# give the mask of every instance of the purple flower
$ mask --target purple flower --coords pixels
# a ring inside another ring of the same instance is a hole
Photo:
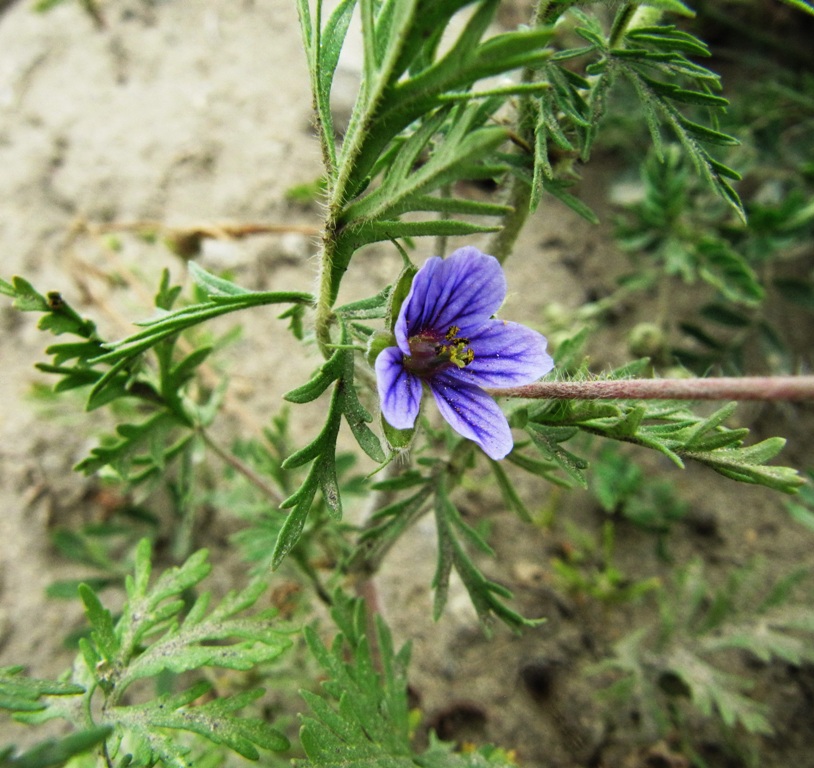
[[[382,413],[388,423],[399,430],[413,427],[418,414],[424,383],[429,387],[442,415],[456,432],[478,444],[492,459],[501,459],[511,451],[513,442],[507,419],[497,403],[482,388],[530,384],[552,369],[553,361],[546,352],[546,337],[524,326],[492,317],[504,300],[507,288],[504,274],[498,260],[471,247],[463,247],[444,259],[432,256],[416,274],[409,294],[401,307],[394,329],[397,346],[385,348],[376,358],[375,367]]]

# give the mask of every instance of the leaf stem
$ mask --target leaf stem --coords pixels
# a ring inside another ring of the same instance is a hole
[[[222,460],[240,474],[244,476],[249,482],[257,488],[275,504],[278,505],[284,500],[281,495],[248,465],[226,450],[213,440],[211,436],[204,430],[199,431],[206,445]]]
[[[611,399],[634,400],[650,399],[665,400],[728,400],[751,401],[814,401],[814,376],[772,376],[766,377],[736,377],[695,379],[645,379],[578,381],[549,381],[508,388],[494,388],[486,390],[495,397],[538,399]]]

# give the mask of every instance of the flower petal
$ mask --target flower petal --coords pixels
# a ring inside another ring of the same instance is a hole
[[[480,445],[489,457],[496,460],[504,458],[513,448],[513,439],[506,417],[496,402],[482,390],[461,381],[445,372],[435,376],[429,383],[441,414],[456,432]]]
[[[415,276],[409,295],[402,306],[394,329],[398,345],[406,354],[409,350],[408,337],[430,330],[443,336],[452,325],[459,326],[463,335],[480,326],[496,312],[505,298],[507,287],[505,277],[499,262],[493,257],[482,253],[474,247],[465,247],[457,250],[444,260],[434,256],[428,260]]]
[[[487,387],[515,386],[533,382],[550,371],[555,363],[546,351],[547,341],[543,335],[521,324],[495,319],[488,321],[478,330],[467,334],[469,346],[474,352],[474,359],[466,367],[450,372],[458,379],[476,386]]]
[[[375,363],[378,390],[382,413],[387,422],[396,429],[408,429],[414,426],[419,410],[422,393],[422,387],[420,379],[404,369],[403,362],[403,355],[399,347],[387,347],[377,357]]]

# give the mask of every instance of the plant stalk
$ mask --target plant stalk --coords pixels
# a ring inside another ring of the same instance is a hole
[[[333,251],[335,243],[334,239],[327,234],[324,238],[318,280],[319,284],[317,300],[315,308],[315,333],[318,345],[324,357],[328,359],[332,353],[330,327],[333,321],[332,298],[334,292],[332,271],[333,267]]]
[[[636,400],[652,399],[661,400],[725,400],[748,401],[814,401],[814,375],[808,376],[741,377],[693,379],[647,379],[539,382],[521,386],[505,388],[491,388],[487,390],[494,397],[537,399],[573,399],[590,400],[603,399]]]

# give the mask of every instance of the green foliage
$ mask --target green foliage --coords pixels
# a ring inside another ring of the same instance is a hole
[[[85,578],[60,580],[49,585],[46,591],[49,597],[66,598],[76,598],[79,584],[87,583],[97,591],[113,585],[122,585],[132,566],[131,552],[135,550],[137,542],[145,536],[153,540],[158,536],[158,520],[147,510],[132,504],[125,499],[120,499],[121,507],[113,509],[106,521],[88,523],[77,529],[62,527],[53,530],[51,542],[62,556],[89,569],[90,573]]]
[[[242,466],[243,471],[227,470],[224,481],[205,496],[205,503],[244,522],[245,526],[231,536],[230,540],[240,551],[242,558],[250,565],[253,576],[262,577],[272,569],[276,546],[286,519],[285,514],[269,503],[270,499],[285,499],[295,491],[302,479],[301,468],[283,469],[284,460],[292,451],[292,438],[290,433],[289,412],[285,410],[264,429],[262,439],[251,438],[239,440],[232,445],[232,455]],[[317,496],[311,505],[305,527],[297,543],[289,554],[288,561],[294,568],[295,575],[304,576],[324,602],[330,602],[330,597],[314,563],[337,562],[346,556],[350,547],[343,530],[338,529],[325,500]],[[336,455],[337,480],[342,498],[350,498],[368,493],[367,479],[357,473],[356,455],[349,452]]]
[[[621,571],[614,563],[615,529],[613,522],[608,520],[603,525],[601,535],[597,538],[573,525],[567,525],[568,544],[562,556],[552,559],[552,565],[554,572],[566,590],[581,598],[588,598],[607,604],[629,603],[638,601],[647,594],[662,587],[658,577],[632,579]]]
[[[528,86],[509,86],[482,94],[470,91],[479,80],[544,62],[551,53],[545,46],[553,32],[545,27],[509,32],[481,41],[498,5],[497,0],[480,0],[462,32],[447,50],[439,52],[440,34],[454,14],[472,0],[411,0],[385,3],[363,0],[361,10],[364,57],[363,80],[344,140],[338,150],[330,113],[329,96],[338,56],[355,2],[341,2],[323,26],[320,0],[313,15],[307,0],[298,0],[305,47],[311,66],[312,84],[328,178],[330,229],[336,233],[329,245],[330,272],[325,275],[328,306],[334,304],[340,282],[354,252],[367,243],[398,238],[463,235],[491,231],[494,227],[449,218],[454,214],[495,216],[507,213],[506,207],[451,197],[437,197],[432,194],[464,179],[495,178],[507,167],[498,161],[494,151],[509,138],[506,130],[489,122],[495,112],[513,93],[528,93]],[[436,211],[441,218],[401,221],[401,214],[411,211]]]
[[[666,538],[675,523],[682,520],[686,514],[689,505],[680,498],[673,484],[648,477],[641,468],[619,449],[618,444],[610,443],[603,446],[593,463],[590,487],[605,512],[622,517],[637,526],[657,536],[657,549],[662,556],[666,558]]]
[[[451,573],[454,569],[466,589],[486,630],[496,617],[515,630],[536,625],[538,621],[526,619],[503,602],[513,597],[510,590],[486,576],[468,553],[469,548],[491,558],[495,553],[480,533],[463,519],[451,495],[453,490],[473,463],[476,451],[470,442],[457,440],[452,450],[449,461],[425,458],[422,462],[426,472],[412,471],[392,480],[381,481],[374,486],[379,490],[395,494],[406,492],[375,512],[360,535],[356,551],[348,566],[351,572],[371,573],[375,571],[386,553],[406,530],[431,509],[434,514],[438,541],[437,564],[432,586],[435,590],[434,615],[439,618],[446,604]],[[522,518],[528,513],[515,506]],[[515,503],[521,503],[514,493]]]
[[[379,615],[369,620],[361,601],[354,601],[337,593],[332,615],[340,632],[328,648],[311,627],[305,630],[306,641],[326,676],[319,694],[308,691],[301,692],[312,713],[302,717],[301,741],[309,759],[301,764],[314,768],[346,768],[363,765],[373,768],[458,768],[513,765],[501,751],[487,746],[469,755],[452,752],[452,746],[432,739],[429,748],[419,755],[411,745],[411,723],[407,694],[407,670],[410,654],[409,644],[395,651],[390,631]]]
[[[530,74],[534,82],[550,85],[531,107],[530,119],[533,123],[533,172],[531,205],[536,207],[544,190],[550,192],[591,221],[596,216],[581,202],[565,191],[565,186],[574,179],[573,160],[588,160],[611,92],[621,75],[633,86],[650,133],[656,156],[663,159],[666,151],[661,126],[667,127],[681,144],[684,153],[708,185],[743,216],[742,204],[730,182],[741,178],[737,172],[712,156],[705,145],[733,146],[738,140],[716,127],[717,118],[729,103],[717,93],[721,90],[719,76],[688,57],[709,57],[709,51],[704,43],[689,32],[668,24],[654,24],[649,21],[653,14],[634,14],[637,4],[621,3],[609,31],[604,30],[597,18],[566,4],[552,4],[552,14],[567,11],[581,44],[574,47],[563,47],[542,67]],[[657,4],[667,10],[685,15],[689,10],[681,2]],[[710,115],[712,127],[696,121],[694,111],[704,110]]]
[[[85,694],[85,688],[81,685],[67,681],[55,681],[30,678],[22,675],[23,667],[0,667],[0,708],[23,715],[46,710],[49,697],[69,697]],[[22,754],[16,754],[13,747],[0,748],[0,765],[4,768],[46,768],[63,764],[72,757],[94,748],[113,732],[110,726],[96,726],[81,730],[60,739],[50,739],[42,742]]]
[[[330,516],[337,520],[343,515],[336,465],[336,441],[343,415],[359,445],[373,461],[384,462],[385,456],[378,438],[367,425],[373,418],[359,400],[354,383],[354,368],[353,351],[344,347],[349,341],[348,331],[344,330],[341,342],[343,347],[336,350],[331,357],[306,384],[287,393],[285,397],[289,402],[301,404],[313,401],[333,386],[326,422],[318,436],[309,444],[290,455],[282,464],[282,469],[292,469],[311,463],[311,468],[302,484],[280,505],[285,509],[291,509],[277,541],[272,560],[273,567],[277,567],[298,541],[313,503],[316,490],[320,490]]]
[[[683,468],[685,460],[696,461],[731,479],[764,486],[792,494],[804,481],[794,469],[766,464],[779,453],[785,443],[782,438],[769,438],[753,445],[743,445],[748,429],[728,429],[723,423],[734,413],[737,403],[729,403],[707,417],[698,416],[682,404],[653,401],[628,402],[577,401],[551,400],[525,408],[515,416],[515,423],[522,424],[546,460],[555,462],[568,483],[587,487],[583,472],[588,462],[565,449],[560,444],[583,432],[652,449],[666,456],[679,467]],[[609,379],[622,378],[629,372],[627,366],[610,374]]]
[[[814,532],[814,473],[810,470],[806,473],[807,477],[807,482],[801,489],[799,495],[798,500],[786,500],[785,503],[786,508],[793,520],[807,528],[809,531]]]
[[[741,178],[736,171],[714,158],[704,145],[729,146],[738,143],[735,138],[713,127],[708,127],[687,117],[682,110],[688,105],[705,109],[713,113],[726,107],[729,101],[716,94],[720,91],[720,78],[714,72],[691,61],[686,55],[709,57],[709,50],[698,38],[671,25],[649,26],[631,26],[626,28],[621,41],[611,39],[603,60],[590,70],[601,78],[613,77],[618,71],[632,84],[644,110],[654,147],[660,157],[664,152],[660,123],[668,126],[700,174],[713,189],[743,216],[741,202],[730,182]],[[591,41],[590,29],[582,32]],[[616,21],[621,19],[621,9]]]
[[[15,709],[38,710],[17,718],[33,723],[61,716],[74,724],[106,728],[111,731],[105,747],[112,759],[121,759],[133,766],[149,766],[160,760],[166,766],[187,766],[190,747],[170,734],[180,729],[225,746],[250,759],[259,759],[258,747],[279,751],[289,748],[286,737],[260,718],[237,716],[235,712],[248,706],[264,692],[258,689],[203,701],[211,695],[212,684],[203,680],[177,693],[166,693],[139,704],[126,703],[133,682],[212,667],[245,671],[276,660],[291,644],[286,634],[276,629],[273,609],[246,616],[266,587],[257,580],[239,593],[231,592],[218,604],[210,608],[211,593],[202,593],[190,603],[191,592],[211,571],[205,551],[198,552],[179,567],[168,569],[152,581],[151,548],[145,539],[137,550],[134,575],[126,581],[127,598],[120,617],[116,619],[88,585],[79,587],[91,634],[80,641],[80,654],[72,670],[73,682],[56,684],[28,681],[11,688]],[[90,721],[91,701],[97,695],[102,697],[101,711]],[[48,694],[43,705],[32,699]]]
[[[631,254],[636,273],[626,276],[617,296],[620,302],[634,292],[661,291],[664,297],[657,320],[665,335],[660,360],[667,365],[675,360],[702,376],[715,368],[728,375],[740,375],[759,364],[773,373],[792,373],[808,365],[808,355],[789,342],[789,328],[814,308],[811,274],[803,258],[814,229],[814,210],[810,203],[810,179],[804,171],[811,163],[811,145],[797,137],[814,125],[814,103],[810,78],[776,69],[770,79],[756,78],[743,83],[724,123],[738,132],[743,145],[728,153],[744,171],[746,225],[733,221],[729,211],[691,179],[679,146],[668,146],[664,163],[651,154],[642,165],[642,199],[626,205],[615,232],[620,245]],[[667,301],[661,279],[665,271],[691,284],[705,282],[710,287],[703,299],[686,308]],[[635,130],[628,117],[618,117],[627,130]]]
[[[641,708],[644,730],[652,736],[680,724],[677,706],[686,699],[705,717],[716,717],[724,728],[733,729],[739,726],[754,734],[773,733],[767,706],[747,695],[754,682],[721,666],[719,653],[729,650],[743,651],[764,662],[778,660],[794,665],[810,662],[812,655],[810,633],[814,631],[814,614],[810,607],[792,602],[794,587],[809,576],[805,571],[797,571],[774,583],[768,584],[760,568],[753,566],[737,570],[722,587],[714,591],[707,582],[700,563],[695,562],[678,573],[673,584],[660,592],[661,620],[658,627],[637,629],[616,644],[615,657],[594,666],[593,673],[610,672],[618,679],[606,690],[606,695],[620,698]]]
[[[493,550],[479,533],[464,521],[455,505],[451,501],[443,479],[438,479],[435,490],[435,516],[438,535],[438,559],[433,584],[436,591],[434,613],[436,619],[440,617],[447,599],[450,575],[453,568],[461,579],[481,619],[486,622],[494,616],[516,630],[537,624],[541,622],[527,619],[508,607],[503,601],[512,597],[511,590],[485,576],[466,552],[463,542],[468,542],[470,546],[489,556],[494,556]]]
[[[164,271],[155,300],[157,317],[138,323],[146,329],[117,342],[106,342],[99,337],[94,322],[83,318],[55,291],[42,296],[23,278],[15,277],[11,284],[0,280],[0,291],[12,297],[17,309],[44,313],[38,326],[56,335],[69,334],[79,337],[82,341],[50,345],[45,352],[53,356],[53,363],[37,365],[40,370],[60,377],[55,389],[60,392],[81,387],[91,387],[86,406],[91,410],[121,399],[135,399],[149,408],[150,414],[139,423],[119,423],[115,435],[107,439],[76,467],[88,475],[104,469],[135,484],[165,473],[168,464],[193,447],[194,428],[210,424],[219,405],[221,393],[216,391],[200,402],[194,402],[185,389],[213,349],[203,345],[188,353],[180,352],[177,346],[181,333],[207,320],[242,309],[279,303],[311,303],[312,296],[299,292],[249,292],[190,263],[190,272],[205,297],[205,301],[172,310],[181,292],[180,286],[171,286],[168,271]],[[155,368],[141,358],[149,349],[155,352]]]
[[[42,742],[21,754],[14,754],[14,748],[10,747],[0,750],[0,767],[5,768],[48,768],[65,765],[72,758],[87,752],[96,747],[110,735],[112,729],[108,727],[95,727],[82,730],[60,739],[50,739]]]
[[[65,682],[33,679],[20,676],[23,668],[19,666],[0,668],[0,707],[8,710],[21,712],[42,710],[47,706],[40,701],[41,697],[48,695],[58,696],[63,695],[74,695],[84,693],[84,689],[81,685]]]
[[[678,277],[691,284],[701,279],[719,291],[727,301],[748,306],[758,304],[765,294],[757,275],[745,259],[723,240],[712,236],[701,220],[694,219],[695,211],[691,206],[691,188],[687,165],[677,146],[669,145],[658,155],[652,151],[642,166],[643,200],[629,207],[629,217],[616,231],[620,244],[638,259],[645,257],[657,268],[649,276],[652,283],[662,274]]]
[[[614,294],[575,310],[583,325],[601,319],[636,294],[680,282],[707,290],[688,319],[666,311],[650,325],[656,362],[741,372],[757,342],[771,370],[801,370],[769,310],[776,298],[809,311],[814,307],[814,275],[793,256],[814,234],[811,84],[773,79],[752,106],[760,120],[732,119],[716,73],[697,63],[711,52],[691,30],[692,11],[681,1],[538,3],[529,26],[491,35],[499,0],[340,0],[329,13],[321,0],[297,0],[325,171],[318,180],[289,190],[293,202],[325,202],[317,291],[251,291],[189,262],[195,293],[188,303],[164,271],[155,299],[155,313],[123,340],[109,341],[56,292],[41,294],[23,277],[0,285],[18,310],[41,313],[39,328],[62,337],[38,369],[56,377],[55,391],[85,390],[88,410],[108,407],[116,427],[76,468],[130,484],[165,481],[179,515],[172,536],[190,544],[195,507],[206,505],[242,516],[249,525],[232,538],[254,569],[255,581],[215,602],[198,588],[211,569],[204,551],[153,578],[149,543],[130,549],[136,530],[164,543],[157,518],[136,503],[103,522],[54,534],[58,551],[93,571],[77,588],[90,625],[73,668],[58,682],[26,679],[16,667],[0,669],[0,705],[28,723],[64,717],[75,732],[22,754],[0,751],[0,766],[53,766],[100,747],[107,767],[215,765],[228,750],[257,761],[261,750],[285,751],[289,740],[261,714],[261,689],[220,690],[213,668],[278,681],[276,663],[292,643],[270,609],[249,613],[264,591],[264,576],[287,560],[331,609],[339,633],[329,648],[312,627],[301,633],[324,678],[319,692],[306,684],[301,740],[308,766],[390,768],[510,765],[509,754],[489,747],[461,754],[432,736],[425,751],[416,750],[407,698],[408,645],[397,651],[381,617],[368,618],[361,603],[329,590],[344,579],[371,578],[411,525],[432,512],[437,533],[434,616],[442,615],[454,570],[487,629],[496,618],[517,631],[536,624],[508,606],[513,594],[480,564],[495,554],[485,534],[489,522],[463,515],[457,487],[483,469],[510,510],[528,525],[535,518],[515,477],[522,471],[558,489],[588,488],[607,516],[597,537],[569,526],[569,547],[552,565],[561,586],[611,607],[659,592],[662,623],[627,636],[599,669],[617,678],[609,690],[634,703],[651,735],[684,726],[686,703],[730,729],[769,733],[768,710],[749,694],[750,681],[718,661],[744,651],[762,662],[810,663],[814,615],[790,601],[798,573],[766,589],[747,571],[738,572],[722,589],[710,590],[698,566],[686,568],[663,590],[660,580],[621,572],[616,542],[624,521],[664,538],[686,509],[671,485],[646,475],[619,444],[651,449],[681,467],[694,460],[729,478],[793,494],[804,482],[793,469],[770,464],[784,444],[780,437],[749,444],[747,429],[730,426],[735,404],[701,412],[670,402],[548,400],[512,407],[509,420],[519,439],[505,464],[483,459],[476,447],[422,416],[415,428],[398,431],[376,418],[373,360],[393,339],[395,321],[417,271],[406,251],[418,236],[445,238],[501,232],[507,258],[523,221],[550,194],[592,223],[598,217],[570,188],[594,150],[621,81],[629,84],[628,126],[650,135],[653,147],[641,166],[643,199],[628,208],[616,234],[636,263]],[[227,389],[198,375],[217,346],[196,332],[212,319],[277,303],[297,342],[316,344],[323,358],[310,379],[282,396],[295,407],[307,405],[323,417],[311,439],[289,434],[288,411],[272,417],[261,439],[242,435],[228,454],[209,435]],[[372,296],[336,307],[342,282],[360,248],[390,241],[404,257],[401,272]],[[363,73],[349,125],[340,141],[330,112],[333,81],[353,15],[361,21]],[[581,346],[590,333],[563,325],[557,343],[557,376],[590,379]],[[126,597],[119,614],[101,602],[100,589],[124,582]],[[789,142],[776,101],[792,103],[801,138]],[[768,181],[740,202],[735,167]],[[789,514],[814,530],[810,486]],[[648,360],[635,361],[609,374],[615,381],[652,373]],[[359,526],[341,520],[354,493],[366,501]],[[339,449],[343,420],[368,461]],[[201,460],[206,448],[226,461],[226,474],[215,476]],[[499,186],[500,198],[470,195],[473,181]],[[674,327],[696,344],[690,351],[672,348]],[[49,594],[65,596],[77,583],[61,582]],[[777,195],[770,172],[784,158]],[[662,21],[668,13],[683,16],[682,27]],[[81,0],[98,22],[95,2]],[[811,3],[786,0],[807,12]]]

